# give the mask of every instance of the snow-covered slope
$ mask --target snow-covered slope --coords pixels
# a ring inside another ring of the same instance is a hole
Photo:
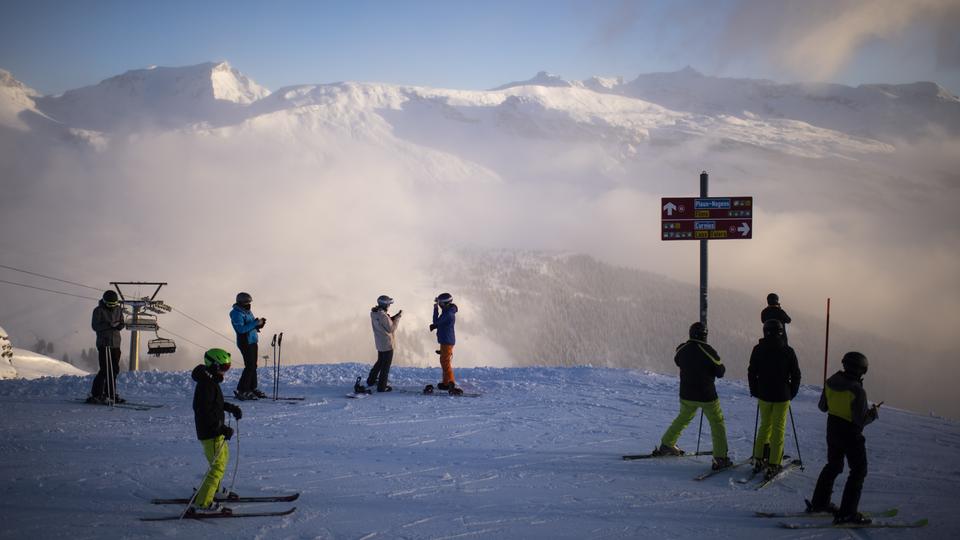
[[[62,361],[24,349],[14,347],[6,331],[0,326],[0,379],[35,379],[43,377],[57,377],[65,375],[78,376],[86,375],[86,372]]]
[[[45,124],[51,121],[36,109],[35,100],[40,97],[36,91],[14,78],[12,74],[7,71],[0,69],[0,126],[7,127],[22,131],[26,131],[40,123]]]
[[[2,536],[10,538],[322,538],[493,538],[497,539],[680,538],[836,538],[839,530],[816,535],[779,529],[775,520],[752,517],[755,510],[786,511],[802,509],[825,459],[825,416],[815,408],[819,390],[804,386],[792,406],[805,469],[761,491],[736,482],[745,472],[729,472],[698,483],[691,479],[709,467],[707,457],[624,462],[621,454],[649,452],[677,411],[677,379],[638,371],[588,368],[457,369],[457,378],[466,389],[483,392],[479,399],[417,394],[422,384],[439,380],[439,369],[396,368],[391,374],[396,391],[354,401],[343,396],[367,365],[284,366],[281,395],[306,397],[305,402],[243,402],[239,433],[229,448],[239,467],[234,484],[232,461],[223,482],[245,496],[301,491],[296,503],[233,505],[237,510],[258,511],[297,506],[290,517],[219,521],[215,524],[189,522],[143,523],[136,517],[175,515],[181,507],[151,505],[151,497],[189,497],[207,468],[194,431],[191,403],[193,385],[188,372],[121,374],[120,391],[132,400],[163,405],[147,412],[71,403],[87,391],[89,377],[0,382],[0,404],[4,412],[0,428],[0,489],[4,491]],[[932,523],[921,531],[870,531],[870,538],[956,538],[960,533],[960,520],[954,508],[960,493],[960,427],[957,423],[883,407],[879,421],[866,428],[870,468],[860,505],[866,511],[898,506],[901,520],[929,517]],[[755,403],[741,383],[718,382],[732,456],[740,460],[748,454],[753,435]],[[697,447],[697,425],[692,423],[678,443],[688,451]],[[224,389],[234,388],[240,370],[230,370]],[[709,427],[704,426],[700,448],[710,448]],[[797,455],[791,429],[786,440],[787,453]],[[263,369],[260,380],[270,384],[269,369]]]
[[[880,84],[866,84],[855,87],[836,84],[783,84],[767,80],[741,79],[706,76],[687,66],[678,72],[643,74],[628,82],[613,82],[608,79],[591,79],[581,84],[598,92],[609,92],[651,101],[670,109],[710,115],[753,116],[770,119],[790,119],[857,136],[892,140],[937,134],[938,129],[954,135],[960,133],[960,100],[935,83],[925,82],[898,85]]]
[[[155,67],[129,71],[121,75],[107,79],[96,85],[68,91],[61,95],[42,97],[37,100],[38,108],[50,116],[72,127],[109,132],[113,131],[126,132],[146,130],[179,128],[192,123],[204,122],[218,124],[235,122],[240,117],[244,106],[269,94],[268,90],[260,86],[225,62],[182,67]]]

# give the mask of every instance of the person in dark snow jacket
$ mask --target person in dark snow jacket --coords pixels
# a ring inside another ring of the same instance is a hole
[[[442,293],[435,300],[433,308],[433,322],[430,326],[431,331],[436,330],[438,342],[440,346],[440,360],[442,371],[442,382],[437,385],[439,390],[457,391],[452,363],[452,359],[455,342],[455,325],[458,308],[453,302],[453,296],[449,293]]]
[[[215,498],[218,494],[229,494],[219,488],[229,459],[228,441],[235,431],[225,423],[224,411],[229,412],[238,420],[242,417],[242,411],[238,406],[224,401],[220,385],[231,364],[231,355],[220,348],[207,350],[204,356],[204,364],[196,366],[192,372],[192,377],[196,384],[193,400],[193,406],[196,434],[201,443],[209,468],[203,481],[195,496],[190,511],[200,513],[230,513],[229,509],[223,507]]]
[[[676,446],[680,435],[694,417],[698,409],[702,409],[710,424],[713,449],[713,469],[729,468],[732,464],[728,456],[728,448],[724,420],[715,386],[715,379],[725,376],[725,368],[718,353],[706,343],[707,329],[699,322],[695,322],[689,329],[689,340],[677,347],[674,361],[680,369],[680,410],[678,415],[661,438],[661,445],[653,451],[654,455],[683,455],[684,451]]]
[[[402,310],[392,316],[388,314],[389,306],[395,301],[387,295],[381,295],[377,300],[377,305],[371,309],[371,321],[375,344],[378,354],[377,361],[369,372],[366,383],[368,387],[377,386],[378,392],[388,392],[392,390],[388,383],[389,374],[395,345],[395,332],[402,314]]]
[[[771,478],[781,471],[787,418],[791,400],[795,398],[801,382],[801,374],[795,352],[786,342],[781,322],[776,319],[768,319],[763,326],[763,337],[753,349],[749,362],[748,375],[750,394],[758,399],[759,427],[752,454],[755,472],[765,468],[765,477]],[[770,453],[765,456],[765,448]]]
[[[124,318],[121,304],[118,293],[112,290],[106,290],[92,314],[91,325],[96,334],[96,345],[98,353],[99,370],[94,378],[90,395],[87,399],[88,403],[122,403],[126,401],[118,395],[116,382],[120,367],[120,359],[121,331],[124,327]]]
[[[863,428],[878,418],[879,403],[868,408],[867,396],[862,384],[863,378],[868,369],[868,359],[861,353],[852,351],[845,354],[842,360],[843,369],[827,379],[818,405],[820,410],[828,413],[827,426],[827,462],[819,476],[812,499],[808,504],[808,512],[831,511],[835,513],[834,523],[850,523],[867,524],[871,521],[858,511],[863,482],[867,474],[867,460]],[[844,457],[849,465],[850,471],[842,496],[840,508],[836,507],[831,501],[833,487],[836,477],[843,471]]]
[[[767,296],[767,305],[761,312],[761,325],[772,319],[780,321],[784,328],[783,334],[784,336],[784,340],[787,340],[786,324],[791,323],[792,319],[790,317],[781,307],[779,297],[776,293],[769,293]]]
[[[258,346],[258,336],[260,331],[266,324],[266,318],[257,318],[251,313],[252,296],[245,292],[239,292],[236,297],[236,301],[230,313],[230,320],[236,334],[236,342],[243,358],[244,368],[235,391],[235,396],[242,400],[256,399],[266,397],[265,393],[259,390],[257,376]]]

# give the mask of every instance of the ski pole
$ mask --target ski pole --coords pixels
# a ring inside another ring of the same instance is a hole
[[[233,491],[238,470],[239,466],[240,446],[240,439],[239,420],[236,420],[236,436],[235,465],[235,469],[232,478],[230,486],[228,490],[228,494]]]
[[[792,411],[792,407],[788,404],[788,410],[790,414],[791,423],[793,427],[794,436],[796,444],[797,452],[797,456],[800,463],[800,469],[804,470],[802,458],[800,451],[799,442],[796,429],[794,418]]]
[[[274,400],[278,399],[280,370],[282,358],[282,344],[283,332],[280,332],[278,336],[278,342],[277,369],[275,387]]]
[[[754,455],[756,452],[756,443],[758,430],[759,410],[759,399],[757,403],[755,422],[755,429],[754,433],[752,451],[752,455],[757,461],[762,460],[762,455],[758,457]]]
[[[106,388],[108,395],[108,400],[112,408],[115,403],[115,396],[116,394],[115,383],[113,375],[113,362],[112,347],[105,347],[105,355],[107,374]]]
[[[274,396],[276,399],[276,387],[277,383],[276,379],[277,367],[277,335],[278,334],[274,333],[272,339],[271,344],[273,351],[273,370],[274,378],[273,382],[274,390]]]
[[[699,424],[698,435],[696,451],[696,454],[699,454],[700,442],[702,429],[703,415],[703,410],[701,407],[701,412]]]

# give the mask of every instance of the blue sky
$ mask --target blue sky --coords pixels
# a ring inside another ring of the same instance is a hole
[[[692,0],[681,2],[605,0],[449,1],[249,2],[0,0],[0,68],[43,93],[57,93],[148,65],[179,66],[224,59],[267,88],[345,80],[373,81],[455,88],[480,89],[530,77],[542,69],[576,80],[594,75],[634,77],[640,73],[677,70],[688,64],[709,75],[768,78],[786,82],[801,80],[828,80],[848,84],[933,80],[960,94],[959,3],[954,0],[916,0],[917,8],[866,10],[863,5],[906,4],[889,0],[852,1]],[[853,23],[831,24],[846,17]]]

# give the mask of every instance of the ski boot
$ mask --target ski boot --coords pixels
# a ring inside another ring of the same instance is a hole
[[[187,514],[206,515],[217,515],[222,514],[227,515],[232,514],[232,509],[225,507],[220,503],[216,501],[212,501],[209,506],[191,506]]]
[[[765,468],[767,464],[766,460],[761,458],[753,457],[751,463],[752,461],[752,472],[754,475],[758,474]]]
[[[711,466],[713,471],[720,470],[728,468],[733,466],[733,463],[729,457],[714,457]]]
[[[829,502],[825,505],[819,506],[814,506],[810,501],[805,499],[806,509],[805,511],[808,513],[830,513],[836,515],[839,509],[833,502]]]
[[[856,512],[842,516],[837,514],[833,521],[835,525],[847,524],[866,525],[872,523],[872,520],[859,512]]]
[[[423,390],[423,394],[433,394],[434,392],[434,386],[430,384],[427,384]]]
[[[448,388],[448,392],[450,395],[457,396],[463,395],[463,390],[455,386],[455,383],[450,383],[449,387]]]
[[[764,479],[769,480],[777,476],[783,469],[782,465],[776,464],[767,464],[764,473]]]
[[[234,394],[237,399],[242,401],[251,400],[257,400],[258,398],[254,393],[250,391],[242,392],[235,390]]]
[[[357,376],[354,387],[354,394],[372,394],[372,390],[361,384],[362,377]]]
[[[448,391],[451,387],[456,386],[452,383],[449,383],[441,382],[436,385],[436,389],[441,390]]]
[[[221,486],[216,492],[214,497],[214,501],[228,501],[235,500],[239,498],[238,494],[229,490],[228,488]]]
[[[390,392],[393,390],[392,386],[388,385],[383,386],[382,388],[378,386],[377,389],[378,392]]]
[[[676,445],[670,446],[662,444],[652,452],[652,456],[682,456],[685,452]]]
[[[108,404],[106,397],[102,396],[97,396],[89,395],[85,402],[89,404],[98,404],[103,405]]]
[[[261,398],[266,398],[267,394],[258,389],[255,389],[251,391],[258,399]]]
[[[118,404],[126,403],[126,400],[118,395],[117,395],[112,398],[113,403]]]

